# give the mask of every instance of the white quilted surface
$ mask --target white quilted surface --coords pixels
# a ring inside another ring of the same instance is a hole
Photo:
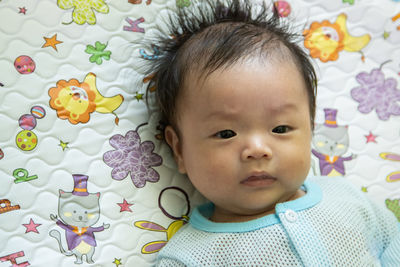
[[[163,23],[160,17],[169,8],[191,4],[191,0],[107,1],[0,0],[0,266],[74,266],[75,257],[62,255],[56,240],[48,235],[51,230],[60,231],[63,248],[67,247],[65,232],[49,216],[58,214],[59,189],[71,193],[74,189],[73,174],[88,175],[87,188],[88,193],[100,193],[100,217],[92,226],[99,227],[109,224],[109,228],[94,234],[97,243],[93,257],[94,264],[87,264],[85,256],[83,266],[151,266],[157,253],[143,253],[141,249],[151,242],[160,241],[158,245],[167,242],[167,229],[175,221],[164,214],[181,217],[187,213],[187,202],[183,190],[189,196],[191,207],[203,200],[182,175],[177,174],[174,163],[167,147],[156,138],[158,121],[155,117],[149,119],[142,96],[145,91],[140,83],[144,77],[140,73],[142,40]],[[335,36],[339,17],[343,18],[350,37],[361,44],[348,43],[337,53],[338,57],[324,61],[308,49],[314,57],[320,79],[316,123],[324,124],[326,108],[337,110],[336,123],[341,126],[348,125],[349,141],[344,157],[356,155],[353,159],[344,162],[345,172],[349,180],[382,205],[391,209],[400,220],[400,118],[400,5],[397,1],[349,0],[299,1],[278,1],[291,6],[291,15],[307,29],[311,29],[313,22],[321,23],[326,20],[324,31],[331,34],[328,38],[342,42],[345,35]],[[92,89],[97,86],[98,93],[86,93],[95,104],[87,118],[74,116],[80,110],[70,104],[65,114],[61,99],[56,100],[56,88],[70,87],[74,100],[84,99],[87,85]],[[35,62],[35,69],[23,74],[13,64],[19,56],[28,56]],[[135,150],[139,151],[135,160],[122,162],[108,158],[116,150],[124,155]],[[361,94],[358,102],[351,93],[362,87],[369,89]],[[37,138],[35,143],[24,142],[23,132]],[[161,201],[162,212],[158,203],[160,192],[171,185],[179,188],[164,191]],[[90,4],[95,8],[92,14],[86,12],[82,3]],[[359,103],[364,100],[373,106],[369,112]],[[314,172],[319,173],[318,159],[314,157]],[[155,52],[146,48],[145,53],[150,56]],[[41,109],[45,109],[45,116],[41,118]],[[137,142],[133,149],[129,142]],[[23,114],[25,121],[18,122]]]

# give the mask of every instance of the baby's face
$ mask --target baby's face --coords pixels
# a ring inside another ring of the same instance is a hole
[[[307,93],[302,77],[296,67],[290,62],[261,63],[256,60],[235,64],[226,69],[219,69],[200,82],[190,76],[178,104],[178,119],[177,123],[180,133],[179,137],[171,127],[167,127],[166,134],[167,141],[173,148],[180,171],[187,174],[194,186],[209,200],[215,204],[216,209],[211,219],[215,221],[242,221],[257,218],[273,212],[276,204],[297,198],[303,193],[299,188],[303,183],[308,173],[310,165],[310,143],[312,134]]]

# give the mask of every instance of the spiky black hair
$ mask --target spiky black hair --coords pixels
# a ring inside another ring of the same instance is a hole
[[[184,8],[169,16],[167,25],[169,29],[168,35],[160,36],[155,44],[159,47],[160,54],[158,59],[150,62],[149,70],[154,73],[153,82],[147,89],[147,100],[150,94],[150,88],[155,86],[156,103],[161,114],[161,119],[164,125],[171,125],[178,131],[176,123],[176,105],[189,73],[195,73],[199,76],[206,76],[217,69],[225,67],[251,56],[255,56],[271,58],[280,58],[293,61],[302,75],[307,89],[311,119],[312,129],[314,124],[316,91],[316,75],[312,64],[307,54],[297,45],[300,35],[292,33],[287,23],[283,23],[277,12],[271,12],[265,3],[252,5],[250,0],[199,0],[193,2],[189,8]]]

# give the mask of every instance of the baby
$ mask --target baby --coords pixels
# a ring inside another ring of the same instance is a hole
[[[161,54],[151,67],[154,72],[153,83],[156,88],[156,102],[165,126],[164,137],[172,150],[180,172],[186,174],[192,183],[210,202],[193,210],[188,224],[181,228],[159,253],[157,264],[163,266],[400,266],[400,239],[399,224],[392,213],[375,205],[359,190],[354,188],[341,178],[308,177],[311,158],[311,141],[315,116],[316,75],[307,54],[296,44],[295,36],[281,20],[264,5],[251,6],[250,1],[240,0],[221,1],[212,0],[192,3],[192,9],[180,10],[176,17],[170,17],[171,36],[161,38],[158,44]]]

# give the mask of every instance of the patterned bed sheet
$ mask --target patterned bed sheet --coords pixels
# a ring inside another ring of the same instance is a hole
[[[90,0],[0,0],[0,266],[152,266],[157,253],[186,221],[193,206],[204,201],[183,175],[178,174],[168,147],[163,143],[158,118],[147,113],[145,102],[145,87],[150,80],[141,72],[143,61],[157,59],[159,52],[156,46],[145,45],[142,41],[164,26],[163,13],[192,5],[192,0]],[[315,135],[313,142],[313,165],[311,171],[317,175],[344,176],[375,201],[393,212],[400,221],[400,7],[399,1],[349,0],[286,0],[272,3],[283,19],[295,19],[302,28],[304,49],[312,56],[318,72],[319,86]]]

